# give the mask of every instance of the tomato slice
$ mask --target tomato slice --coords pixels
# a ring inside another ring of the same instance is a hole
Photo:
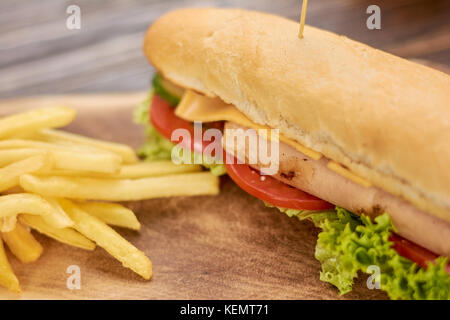
[[[389,239],[391,241],[394,243],[393,248],[402,256],[414,262],[423,268],[427,268],[427,263],[435,260],[439,257],[436,254],[396,234],[392,234]],[[446,270],[450,275],[450,264],[447,264]]]
[[[251,169],[248,165],[236,163],[236,159],[234,159],[234,164],[225,164],[229,175],[241,188],[256,197],[273,205],[287,208],[303,210],[324,210],[334,208],[332,204],[308,194],[296,188],[290,186],[269,176],[262,176],[255,170]],[[194,127],[192,123],[176,116],[174,108],[162,98],[155,94],[151,103],[150,116],[150,120],[155,129],[159,132],[166,138],[170,140],[173,131],[180,128],[188,130],[193,138],[194,134]],[[183,144],[183,141],[173,141],[181,144],[185,147],[200,152],[211,142],[207,141],[203,142],[200,146],[194,143],[194,139],[192,139],[191,144]]]
[[[154,94],[151,104],[150,111],[150,120],[155,129],[167,139],[171,141],[172,136],[172,132],[177,129],[185,129],[189,131],[192,138],[194,135],[194,128],[192,123],[180,118],[175,115],[175,108],[171,107],[167,101],[160,97],[156,94]],[[191,145],[187,145],[187,141],[185,141],[186,145],[183,146],[189,148],[195,147],[192,140]],[[182,143],[182,141],[172,141],[175,143]]]
[[[238,164],[235,158],[234,160],[234,164],[225,164],[228,174],[234,182],[247,192],[257,198],[275,206],[286,208],[302,210],[325,210],[334,208],[334,205],[309,194],[301,190],[288,185],[268,175],[263,176],[256,170],[245,164]]]
[[[165,138],[175,143],[180,143],[184,148],[188,148],[197,152],[202,153],[205,147],[214,141],[203,141],[196,142],[194,139],[194,124],[175,115],[175,108],[171,106],[168,102],[156,94],[154,94],[150,109],[150,121],[157,131],[162,134]],[[171,140],[172,132],[177,129],[185,129],[189,131],[191,138],[190,144],[186,141],[178,140],[180,141],[173,141]],[[215,122],[213,123],[208,123],[209,127],[219,128],[223,127],[221,122]]]

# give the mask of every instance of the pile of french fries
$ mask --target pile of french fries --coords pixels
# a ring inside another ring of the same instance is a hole
[[[203,172],[200,165],[176,165],[169,161],[151,163],[139,161],[133,149],[125,145],[98,140],[54,129],[68,125],[76,116],[75,110],[65,107],[53,107],[33,110],[0,118],[0,285],[16,292],[21,292],[20,284],[7,259],[4,243],[18,260],[24,263],[35,262],[41,255],[44,249],[31,233],[32,229],[65,244],[88,250],[94,250],[97,244],[126,266],[147,280],[152,277],[152,264],[145,254],[119,235],[109,225],[139,230],[141,225],[132,211],[121,204],[106,202],[140,200],[161,197],[203,195],[216,195],[219,191],[219,180],[208,172]]]

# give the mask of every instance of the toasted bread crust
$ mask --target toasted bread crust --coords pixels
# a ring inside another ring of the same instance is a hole
[[[156,69],[173,82],[233,104],[255,122],[277,128],[285,135],[341,164],[379,188],[404,199],[426,212],[450,221],[450,77],[443,73],[400,58],[326,31],[306,26],[303,39],[298,39],[298,23],[277,16],[251,11],[228,9],[184,9],[165,14],[150,27],[145,37],[144,52]]]

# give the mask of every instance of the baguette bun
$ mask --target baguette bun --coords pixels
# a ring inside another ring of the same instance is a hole
[[[257,12],[231,9],[184,9],[165,14],[150,27],[145,37],[144,50],[147,57],[159,72],[178,85],[195,90],[212,97],[217,96],[236,107],[255,122],[279,129],[281,133],[341,164],[381,189],[406,200],[424,211],[450,221],[450,77],[444,73],[422,66],[326,31],[305,25],[304,39],[298,39],[298,23],[281,17]]]

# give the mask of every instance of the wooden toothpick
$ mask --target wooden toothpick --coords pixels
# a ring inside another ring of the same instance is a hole
[[[298,37],[301,39],[303,38],[303,33],[305,21],[307,8],[308,0],[303,0],[302,5],[300,21],[300,24]]]

